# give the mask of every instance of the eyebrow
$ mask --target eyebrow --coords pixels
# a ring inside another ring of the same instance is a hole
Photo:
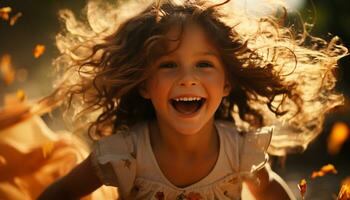
[[[204,56],[202,55],[207,56],[211,56],[215,57],[220,58],[220,54],[217,53],[213,51],[208,50],[210,51],[200,51],[195,54],[197,56]],[[168,55],[161,56],[157,59],[160,59],[170,57],[171,57],[171,54],[166,54]]]
[[[221,56],[217,53],[213,51],[201,51],[195,54],[198,55],[207,55],[212,56],[219,57]]]

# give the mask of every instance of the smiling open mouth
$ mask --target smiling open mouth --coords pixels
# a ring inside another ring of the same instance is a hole
[[[183,97],[185,98],[181,98],[171,99],[171,103],[175,110],[179,112],[180,113],[188,115],[196,112],[201,108],[205,101],[205,99],[204,98],[196,97],[193,98],[189,97],[190,98]]]

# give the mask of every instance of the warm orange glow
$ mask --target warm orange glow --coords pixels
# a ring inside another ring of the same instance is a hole
[[[1,8],[0,9],[0,18],[4,20],[8,20],[9,18],[9,13],[12,11],[11,7],[3,7]]]
[[[13,125],[11,127],[0,130],[1,139],[0,146],[0,199],[14,200],[21,199],[37,199],[38,195],[49,185],[54,181],[65,175],[88,155],[87,146],[77,137],[73,137],[73,134],[65,133],[59,134],[53,133],[37,115]],[[102,187],[87,197],[81,199],[118,199],[117,190],[110,188]],[[12,109],[0,113],[0,119],[7,111],[12,112]]]
[[[45,51],[45,46],[43,45],[39,44],[35,46],[34,51],[33,53],[35,58],[39,58]]]
[[[305,179],[302,179],[298,185],[298,188],[302,197],[302,199],[304,199],[306,191],[307,191],[307,183]]]
[[[8,54],[4,54],[0,59],[0,71],[4,81],[6,85],[8,85],[12,83],[14,81],[15,77],[15,70],[12,68],[11,63],[11,56]]]
[[[337,200],[350,200],[350,184],[346,184],[342,185],[342,186],[338,195]]]
[[[342,182],[341,185],[346,185],[344,184],[350,185],[350,176],[346,177]]]
[[[333,127],[331,133],[328,138],[328,146],[327,144],[328,152],[329,154],[334,155],[338,153],[339,153],[340,150],[345,141],[349,138],[349,130],[348,126],[344,123],[342,122],[338,122],[333,125]]]
[[[337,171],[334,166],[335,165],[329,164],[324,166],[318,171],[314,171],[311,176],[311,178],[323,177],[325,175],[330,173],[337,174]]]

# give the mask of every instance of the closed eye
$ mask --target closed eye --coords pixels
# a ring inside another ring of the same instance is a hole
[[[210,62],[208,61],[202,61],[197,63],[197,67],[204,68],[208,68],[209,67],[210,68],[215,66]]]
[[[159,68],[173,68],[177,67],[177,64],[174,62],[167,62],[159,64]]]

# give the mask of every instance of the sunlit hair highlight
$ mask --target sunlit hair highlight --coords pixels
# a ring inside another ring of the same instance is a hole
[[[286,12],[280,17],[273,16],[255,17],[244,12],[235,6],[234,2],[224,1],[220,2],[191,0],[183,1],[173,1],[165,0],[156,2],[129,0],[122,4],[113,5],[99,1],[89,1],[86,8],[87,22],[78,21],[70,10],[61,10],[60,15],[66,27],[56,38],[58,48],[61,54],[54,62],[59,74],[54,93],[49,97],[63,102],[67,107],[67,114],[83,127],[89,127],[89,132],[92,137],[108,135],[142,121],[154,119],[155,115],[151,102],[140,97],[139,90],[152,72],[152,63],[161,56],[167,54],[167,45],[172,38],[167,38],[166,34],[171,27],[178,26],[183,31],[189,23],[195,23],[201,26],[208,38],[217,48],[225,67],[226,75],[233,88],[228,96],[224,98],[214,118],[234,121],[240,130],[249,131],[268,125],[275,125],[275,131],[269,151],[274,154],[282,155],[296,149],[305,149],[308,143],[320,133],[326,112],[343,102],[343,97],[334,91],[336,78],[334,73],[339,59],[347,54],[347,50],[336,37],[328,41],[309,35],[305,30],[297,32],[284,24]],[[182,31],[176,39],[180,46]]]

